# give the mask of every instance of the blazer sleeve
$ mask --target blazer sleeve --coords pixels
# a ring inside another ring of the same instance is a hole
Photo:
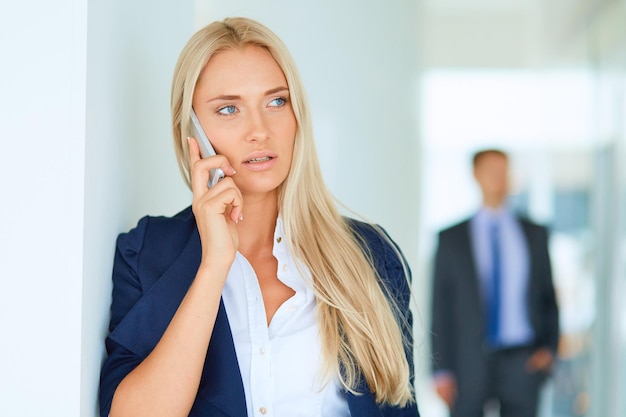
[[[406,260],[400,249],[383,228],[380,228],[386,239],[381,239],[381,243],[384,247],[384,266],[382,270],[378,266],[378,273],[383,282],[389,297],[397,309],[396,314],[403,333],[405,344],[405,349],[410,368],[410,372],[412,380],[414,375],[413,350],[413,316],[410,308],[412,273],[407,261]]]
[[[534,255],[542,278],[540,282],[541,287],[540,294],[537,322],[542,324],[538,340],[539,344],[549,347],[553,352],[557,352],[560,332],[559,323],[559,313],[553,280],[550,255],[549,254],[549,236],[547,228],[543,227],[538,227],[538,244],[536,244],[537,251]]]
[[[140,280],[137,272],[139,259],[148,223],[148,218],[143,218],[133,230],[118,236],[113,267],[113,287],[110,322],[109,327],[109,334],[105,342],[106,350],[108,355],[104,362],[101,370],[99,396],[100,413],[101,417],[108,417],[114,392],[123,378],[141,363],[143,359],[113,340],[110,335],[125,316],[141,297],[143,292]]]
[[[453,346],[456,346],[452,330],[453,326],[454,306],[450,304],[453,283],[452,280],[454,272],[451,269],[452,264],[451,259],[452,255],[451,253],[452,249],[449,244],[446,233],[443,232],[438,235],[438,240],[433,269],[432,295],[431,318],[431,346],[433,362],[432,366],[435,373],[443,371],[451,371],[455,369],[454,364],[454,357]]]

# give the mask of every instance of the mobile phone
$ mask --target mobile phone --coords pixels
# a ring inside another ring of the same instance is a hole
[[[204,131],[193,108],[191,110],[191,118],[192,122],[191,126],[192,132],[191,130],[192,135],[196,140],[200,148],[200,152],[203,159],[210,156],[216,155],[215,151]],[[221,168],[210,169],[208,187],[211,188],[220,180],[224,178],[225,174]]]

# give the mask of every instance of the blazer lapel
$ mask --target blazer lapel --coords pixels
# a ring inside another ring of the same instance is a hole
[[[201,245],[198,233],[194,231],[180,255],[170,267],[146,292],[113,331],[110,337],[142,358],[147,356],[154,348],[165,331],[195,277],[201,256]],[[245,397],[231,332],[223,302],[221,300],[201,379],[199,394],[193,409],[199,411],[206,408],[201,404],[205,401],[222,411],[227,415],[235,417],[246,416]]]
[[[459,244],[461,245],[461,249],[458,253],[459,259],[455,260],[467,273],[465,274],[459,274],[459,276],[466,276],[470,279],[468,284],[471,288],[471,292],[475,295],[476,303],[482,315],[484,307],[483,297],[478,269],[476,262],[475,250],[475,246],[472,241],[471,228],[471,221],[466,221],[460,229],[459,227]]]
[[[223,302],[220,300],[220,306],[208,350],[199,391],[200,395],[215,407],[220,409],[229,416],[238,417],[247,415],[247,410],[244,390],[231,331]]]

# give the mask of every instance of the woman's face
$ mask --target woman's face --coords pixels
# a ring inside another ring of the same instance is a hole
[[[273,191],[285,180],[290,169],[297,125],[291,104],[287,82],[282,71],[269,52],[260,47],[248,46],[239,49],[225,50],[215,55],[209,60],[198,81],[193,98],[193,107],[206,133],[217,153],[226,156],[237,173],[233,179],[243,194]]]

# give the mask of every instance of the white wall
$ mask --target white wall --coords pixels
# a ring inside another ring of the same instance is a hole
[[[87,50],[87,118],[86,129],[84,277],[83,299],[81,416],[96,416],[98,378],[103,352],[103,341],[108,321],[111,287],[111,269],[116,235],[133,227],[141,216],[148,214],[172,215],[189,203],[189,194],[179,174],[171,142],[169,94],[172,73],[179,51],[193,31],[193,1],[154,2],[149,0],[90,0],[89,5],[89,20]]]
[[[0,156],[0,181],[2,193],[0,212],[0,416],[96,416],[98,378],[110,300],[110,275],[115,235],[135,224],[139,216],[148,213],[171,214],[188,203],[188,193],[181,180],[171,149],[169,126],[169,89],[172,69],[179,51],[193,30],[193,5],[191,1],[156,4],[150,1],[60,0],[37,0],[3,3],[0,12],[0,48],[3,52],[2,76],[0,80],[0,129],[3,138]]]
[[[1,193],[0,220],[0,416],[78,416],[80,385],[81,306],[83,238],[83,181],[85,112],[86,0],[34,0],[27,2],[3,2],[0,8],[0,50],[2,54],[2,74],[0,78],[0,187]]]

